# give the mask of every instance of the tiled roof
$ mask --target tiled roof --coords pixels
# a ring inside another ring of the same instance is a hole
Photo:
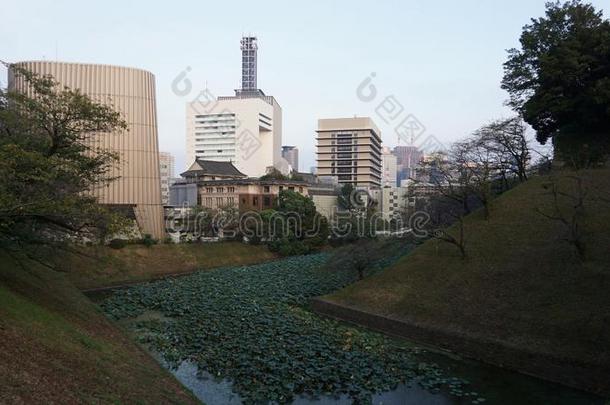
[[[212,176],[216,175],[220,176],[224,176],[247,177],[244,173],[242,173],[230,162],[226,162],[207,160],[197,158],[196,162],[201,169],[188,170],[180,175],[186,177],[193,177],[199,175],[203,175]]]

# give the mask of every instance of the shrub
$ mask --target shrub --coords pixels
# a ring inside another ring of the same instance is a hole
[[[150,247],[156,244],[157,244],[157,240],[152,237],[153,236],[149,234],[145,234],[141,240],[140,239],[140,243],[146,246],[146,247]]]
[[[127,241],[123,239],[113,239],[109,242],[108,246],[114,249],[120,249],[124,248],[127,244]]]

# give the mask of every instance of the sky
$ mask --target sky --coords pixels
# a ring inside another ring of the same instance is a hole
[[[55,60],[71,62],[111,64],[145,69],[155,74],[160,150],[175,154],[178,174],[189,162],[185,162],[185,105],[206,88],[214,95],[233,95],[233,90],[239,87],[241,66],[239,40],[244,33],[258,36],[258,85],[266,94],[274,96],[283,109],[283,144],[298,146],[300,153],[300,171],[308,171],[315,163],[315,131],[318,118],[371,116],[380,128],[384,147],[407,143],[394,130],[401,122],[416,119],[423,133],[414,144],[430,137],[445,145],[465,136],[491,120],[510,116],[511,112],[504,104],[508,94],[499,87],[506,50],[517,46],[521,29],[530,19],[544,15],[544,0],[481,1],[356,1],[186,1],[161,2],[147,1],[56,1],[50,2],[21,0],[1,3],[3,19],[0,29],[0,60],[15,62],[23,60]],[[609,16],[610,0],[593,0],[592,4]],[[6,85],[6,70],[0,70],[0,84]]]

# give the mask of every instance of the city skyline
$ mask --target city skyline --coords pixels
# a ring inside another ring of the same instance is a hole
[[[356,87],[372,73],[381,96],[393,95],[406,111],[413,114],[440,142],[447,143],[467,134],[494,118],[511,115],[511,111],[502,104],[508,96],[500,89],[501,65],[506,59],[505,49],[518,45],[518,34],[531,16],[542,14],[545,1],[525,1],[496,5],[473,2],[409,5],[400,7],[395,1],[374,6],[363,2],[327,4],[317,2],[307,6],[231,7],[232,23],[208,17],[205,24],[196,24],[198,17],[220,15],[230,10],[218,4],[204,6],[192,2],[169,12],[173,17],[170,22],[165,9],[121,4],[122,13],[117,16],[112,5],[91,6],[96,20],[76,18],[78,8],[70,1],[46,5],[33,2],[8,3],[3,7],[10,18],[0,28],[6,38],[19,30],[20,36],[3,44],[2,59],[11,62],[23,60],[57,60],[70,62],[99,63],[140,68],[153,72],[157,80],[160,149],[175,154],[177,170],[186,168],[184,105],[201,90],[207,88],[216,95],[230,94],[240,86],[239,61],[242,55],[237,47],[242,34],[254,33],[260,40],[258,85],[281,100],[285,112],[283,144],[299,146],[302,167],[314,166],[315,159],[315,130],[317,119],[341,116],[375,116],[376,103],[363,103],[356,95]],[[172,83],[183,72],[192,85],[191,98],[172,92]],[[398,139],[390,126],[377,118],[385,146],[395,146]],[[297,21],[280,17],[293,13],[300,17]],[[6,73],[2,68],[0,80],[5,83]],[[366,22],[368,30],[355,29]],[[594,5],[601,6],[606,2],[594,1]]]

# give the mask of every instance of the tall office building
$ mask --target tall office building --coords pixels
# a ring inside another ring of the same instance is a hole
[[[419,150],[416,146],[396,146],[392,152],[397,158],[397,181],[400,186],[402,181],[410,178],[415,177],[415,170],[423,157],[423,152]]]
[[[397,158],[391,151],[388,147],[383,147],[382,152],[382,186],[388,186],[395,187],[397,184]]]
[[[167,152],[159,152],[160,173],[162,204],[165,205],[169,204],[169,188],[174,180],[175,159],[173,155]]]
[[[293,170],[298,172],[299,168],[298,162],[299,156],[299,151],[297,147],[293,146],[282,146],[282,156],[291,166]]]
[[[355,187],[372,188],[379,187],[381,183],[381,139],[379,130],[371,118],[367,117],[319,119],[317,133],[317,154],[318,176],[336,176],[339,183],[352,183]]]
[[[99,102],[112,105],[120,113],[127,124],[127,131],[91,135],[89,142],[96,147],[118,153],[120,160],[110,173],[116,180],[103,187],[97,187],[91,191],[101,203],[113,206],[121,206],[133,211],[134,216],[142,232],[150,234],[157,239],[164,236],[163,212],[161,202],[156,105],[155,78],[152,73],[140,69],[106,65],[40,61],[27,61],[14,64],[37,74],[52,76],[60,85],[79,90],[84,94]],[[9,69],[9,88],[31,94],[32,90],[22,76],[16,75],[13,69]]]
[[[265,95],[263,91],[257,88],[256,69],[257,46],[255,37],[244,37],[241,42],[242,56],[242,88],[235,90],[235,96],[225,96],[187,104],[186,119],[186,147],[188,164],[193,163],[197,157],[209,160],[231,162],[242,172],[251,177],[258,177],[265,174],[272,167],[281,167],[283,162],[281,156],[282,124],[282,109],[274,97]]]

